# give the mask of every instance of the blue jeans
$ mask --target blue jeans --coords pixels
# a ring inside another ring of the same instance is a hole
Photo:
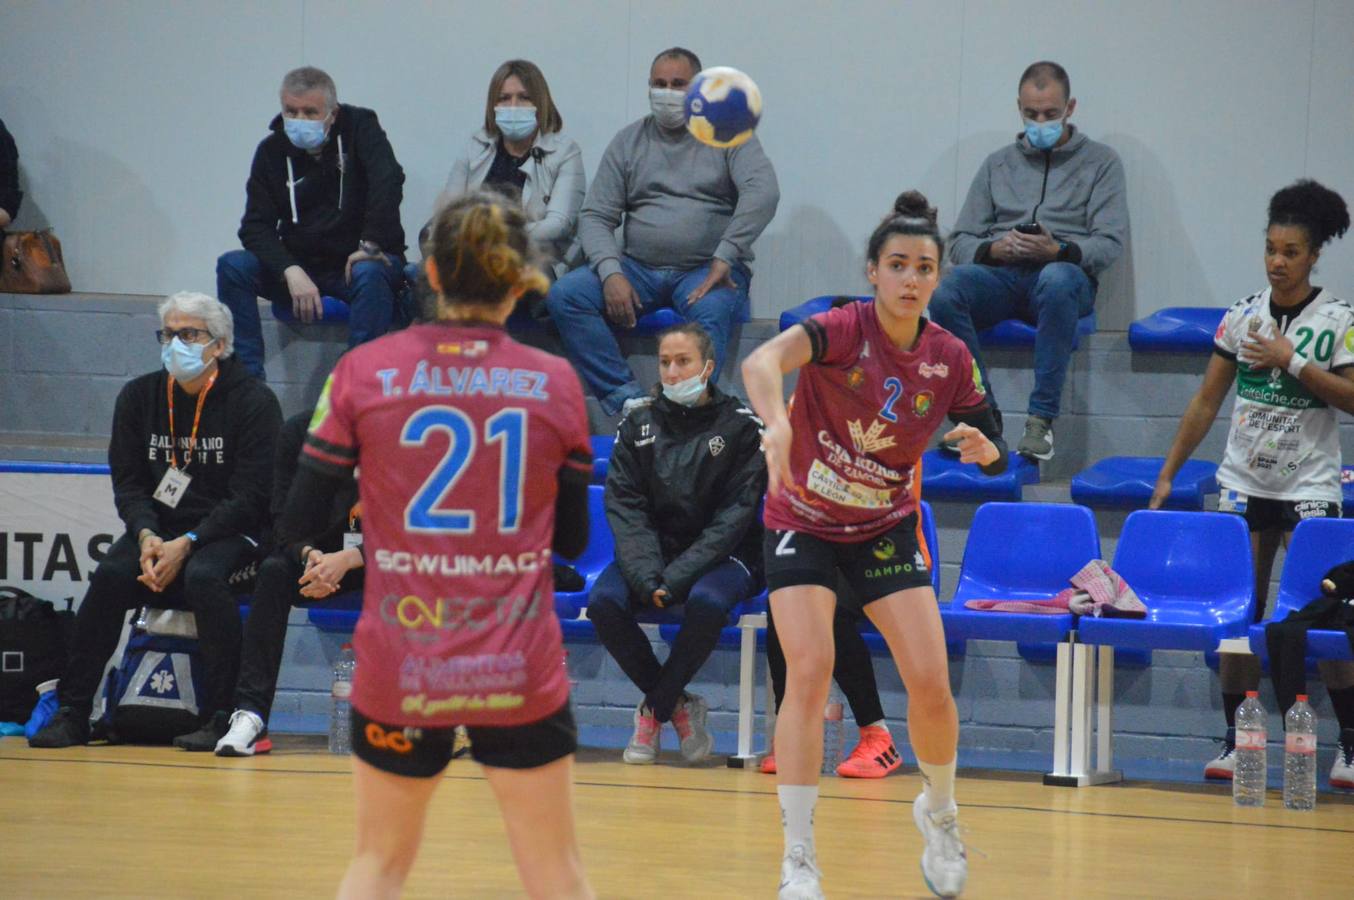
[[[610,564],[598,577],[589,594],[588,617],[593,623],[600,641],[628,677],[645,695],[645,704],[651,708],[660,723],[669,720],[687,685],[713,651],[731,610],[739,603],[751,597],[757,589],[754,579],[741,564],[730,559],[721,563],[696,581],[685,602],[685,615],[666,662],[659,663],[647,636],[638,624],[637,615],[651,606],[632,595],[616,563]]]
[[[290,308],[292,301],[285,280],[270,278],[257,258],[245,249],[224,253],[217,261],[217,297],[231,309],[234,319],[235,355],[251,374],[264,379],[264,347],[257,298],[261,296],[274,303]],[[369,259],[352,266],[352,281],[345,282],[343,270],[306,272],[322,295],[334,297],[349,304],[349,348],[384,335],[390,327],[397,294],[404,280],[400,257],[386,253],[389,266]]]
[[[608,415],[618,414],[626,400],[646,394],[625,360],[605,314],[605,304],[601,282],[592,267],[585,266],[568,273],[551,287],[546,300],[548,310],[560,333],[567,354]],[[731,270],[731,277],[737,287],[715,287],[695,304],[688,304],[687,297],[708,276],[710,265],[691,270],[651,268],[622,256],[622,270],[642,304],[636,318],[668,305],[686,320],[700,324],[710,335],[714,346],[715,366],[712,381],[720,374],[734,324],[741,319],[748,302],[749,271],[738,265]]]
[[[990,402],[997,407],[977,334],[1006,319],[1017,318],[1036,326],[1034,354],[1034,388],[1028,400],[1028,413],[1052,420],[1059,416],[1061,397],[1079,318],[1089,314],[1094,305],[1096,285],[1078,265],[1057,261],[1040,266],[1013,266],[1001,267],[978,264],[961,265],[948,272],[937,287],[929,305],[929,317],[963,341],[979,365]]]

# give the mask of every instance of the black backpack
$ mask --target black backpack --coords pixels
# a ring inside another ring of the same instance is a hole
[[[26,722],[38,700],[35,688],[44,681],[63,677],[68,660],[70,635],[73,631],[74,614],[70,611],[71,597],[66,599],[67,609],[59,612],[51,602],[39,599],[19,588],[0,586],[0,721]]]

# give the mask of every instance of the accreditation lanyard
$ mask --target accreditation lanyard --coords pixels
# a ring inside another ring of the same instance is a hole
[[[193,452],[195,448],[200,419],[207,394],[214,385],[220,370],[214,372],[199,393],[190,438],[190,442],[183,468],[186,469],[191,462]],[[167,396],[170,434],[171,442],[171,468],[178,470],[177,447],[175,431],[174,405],[174,393],[175,379],[171,374],[167,382]]]

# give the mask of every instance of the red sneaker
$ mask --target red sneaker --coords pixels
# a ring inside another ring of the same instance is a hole
[[[836,769],[838,776],[850,778],[883,778],[901,766],[901,758],[888,731],[880,726],[866,726],[860,730],[860,742],[847,758]]]
[[[760,772],[764,774],[771,774],[773,775],[777,773],[776,761],[774,753],[774,748],[763,757],[760,766]]]

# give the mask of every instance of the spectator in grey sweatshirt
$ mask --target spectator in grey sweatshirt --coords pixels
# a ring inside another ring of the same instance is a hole
[[[955,266],[938,285],[929,308],[933,320],[965,342],[978,365],[994,412],[997,405],[976,334],[1008,318],[1020,318],[1036,326],[1034,386],[1028,401],[1028,415],[1017,453],[1044,461],[1053,457],[1052,423],[1059,416],[1060,400],[1079,318],[1091,313],[1099,275],[1121,255],[1128,231],[1124,170],[1115,151],[1090,139],[1068,122],[1076,107],[1065,68],[1044,60],[1028,66],[1018,84],[1018,108],[1025,127],[1014,142],[989,155],[976,174],[949,241],[949,262]]]
[[[685,319],[702,325],[714,341],[715,369],[710,380],[718,378],[734,322],[746,319],[753,243],[773,217],[780,196],[775,172],[756,137],[731,150],[704,146],[686,131],[682,107],[685,91],[702,66],[692,51],[673,47],[658,54],[651,66],[648,85],[652,113],[622,129],[607,147],[580,213],[578,233],[588,264],[565,275],[550,290],[546,301],[569,357],[609,416],[621,412],[626,401],[646,395],[626,362],[608,323],[625,330],[633,327],[638,317],[669,305]],[[616,229],[623,226],[623,245],[616,240]]]

